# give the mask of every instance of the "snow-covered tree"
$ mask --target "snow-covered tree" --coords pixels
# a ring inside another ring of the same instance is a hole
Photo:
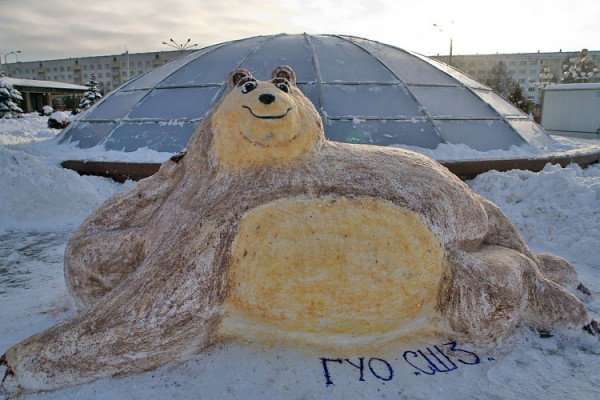
[[[95,77],[93,74],[90,81],[83,84],[89,88],[89,90],[85,92],[79,104],[79,109],[84,110],[90,107],[97,101],[103,97],[98,91],[98,87],[97,89],[98,82],[94,81]]]
[[[599,70],[593,62],[587,49],[582,49],[577,56],[566,59],[563,62],[563,75],[561,78],[561,83],[585,83],[594,82],[600,79],[600,74]]]
[[[532,104],[531,102],[527,100],[523,94],[522,88],[518,84],[514,84],[510,91],[509,95],[507,98],[510,102],[526,113],[529,113],[529,110]]]
[[[23,111],[17,104],[23,100],[21,93],[17,90],[5,79],[2,71],[0,71],[0,118],[18,118]]]
[[[485,84],[493,89],[504,97],[508,97],[510,91],[514,84],[513,80],[512,75],[508,70],[505,63],[503,61],[499,61],[491,70],[488,75],[487,79],[485,80]]]

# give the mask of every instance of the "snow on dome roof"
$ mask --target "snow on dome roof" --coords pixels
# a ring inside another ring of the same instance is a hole
[[[326,138],[336,141],[380,145],[406,145],[434,149],[441,143],[464,144],[478,151],[505,150],[514,145],[529,144],[542,147],[552,144],[552,139],[526,115],[492,90],[455,69],[433,59],[389,45],[357,37],[336,35],[279,34],[247,38],[215,45],[184,55],[125,84],[82,114],[62,134],[61,142],[78,142],[79,147],[88,148],[103,144],[106,150],[134,151],[142,147],[162,152],[177,152],[183,149],[200,121],[225,92],[227,73],[237,67],[248,69],[258,80],[266,80],[275,66],[283,64],[291,66],[296,71],[298,86],[322,114]]]

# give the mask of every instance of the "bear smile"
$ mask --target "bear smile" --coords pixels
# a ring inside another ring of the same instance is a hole
[[[280,119],[286,116],[292,108],[290,106],[284,113],[277,115],[264,115],[262,116],[254,113],[253,110],[248,106],[244,105],[241,107],[248,109],[253,116],[257,118],[264,119]]]

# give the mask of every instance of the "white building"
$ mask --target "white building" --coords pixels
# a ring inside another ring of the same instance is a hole
[[[178,51],[160,51],[148,53],[125,53],[118,55],[97,56],[50,60],[34,61],[10,63],[4,66],[7,76],[19,79],[44,80],[77,84],[81,85],[91,80],[93,75],[95,81],[99,83],[98,88],[103,94],[111,91],[130,79],[142,74],[175,58],[182,54]]]

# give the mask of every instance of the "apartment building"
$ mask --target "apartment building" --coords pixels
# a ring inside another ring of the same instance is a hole
[[[4,66],[7,75],[14,78],[63,82],[81,85],[91,80],[93,75],[95,81],[99,83],[98,88],[104,94],[115,89],[122,84],[131,79],[163,64],[180,55],[180,51],[160,51],[147,53],[125,53],[117,55],[98,56],[36,61],[10,63]]]
[[[535,53],[482,54],[470,55],[453,55],[451,60],[446,56],[437,56],[431,57],[447,63],[478,80],[484,83],[490,72],[500,61],[504,62],[514,81],[520,86],[528,100],[538,105],[542,95],[542,88],[539,84],[541,74],[545,68],[549,69],[556,81],[560,81],[563,71],[563,64],[568,64],[568,59],[580,55],[578,51],[543,53],[539,52]],[[600,66],[600,51],[589,51],[588,56],[595,65]]]
[[[99,90],[104,94],[113,90],[125,82],[179,56],[180,51],[160,51],[145,53],[125,53],[117,55],[97,56],[50,60],[9,63],[4,68],[7,76],[23,79],[45,80],[77,84],[83,84],[93,78],[99,83]],[[520,85],[525,96],[536,105],[540,103],[542,88],[537,84],[540,80],[540,74],[545,68],[549,68],[555,78],[559,80],[562,74],[565,61],[578,55],[580,51],[560,52],[549,53],[523,53],[460,55],[453,55],[451,60],[446,56],[435,56],[431,57],[449,64],[481,82],[485,81],[492,68],[501,61],[505,63],[514,80]],[[593,63],[600,67],[600,51],[590,51],[589,56]]]

